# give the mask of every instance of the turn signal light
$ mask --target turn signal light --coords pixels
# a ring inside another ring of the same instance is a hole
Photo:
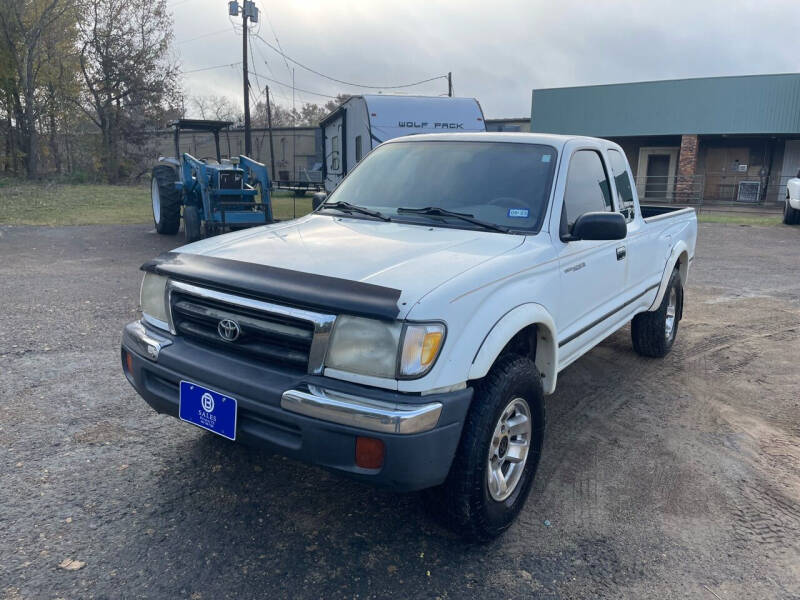
[[[385,451],[385,447],[382,440],[373,438],[358,436],[356,439],[355,461],[357,466],[367,469],[379,469],[383,466]]]
[[[132,356],[129,352],[125,351],[124,353],[125,357],[125,365],[126,369],[129,374],[133,375],[133,361]]]

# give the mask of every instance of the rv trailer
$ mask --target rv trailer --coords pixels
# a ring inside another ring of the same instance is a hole
[[[375,147],[385,141],[402,136],[423,133],[462,132],[485,132],[484,116],[479,102],[473,98],[384,95],[362,95],[351,97],[322,121],[323,179],[326,192],[332,191],[352,168]]]

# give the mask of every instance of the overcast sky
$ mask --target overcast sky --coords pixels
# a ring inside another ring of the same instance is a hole
[[[455,94],[478,98],[487,117],[530,117],[531,89],[686,77],[791,72],[800,71],[800,53],[797,49],[800,1],[675,0],[671,2],[631,1],[534,1],[410,0],[394,1],[372,0],[284,0],[275,3],[257,0],[261,15],[259,35],[275,46],[275,34],[287,55],[320,72],[341,80],[375,86],[404,84],[452,72]],[[188,71],[241,61],[241,35],[237,36],[227,14],[226,0],[167,0],[175,19],[175,49],[184,70],[184,90],[190,95],[226,95],[238,102],[242,101],[241,65],[197,72]],[[255,38],[253,56],[259,74],[291,85],[291,73],[281,57]],[[338,84],[295,66],[295,87],[328,95],[377,91]],[[403,92],[430,95],[446,93],[446,81],[441,79]],[[291,105],[292,89],[270,82],[277,102]],[[297,104],[308,101],[324,103],[327,98],[298,91]],[[263,87],[268,81],[253,76],[250,85]]]

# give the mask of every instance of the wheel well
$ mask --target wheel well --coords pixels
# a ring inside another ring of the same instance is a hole
[[[538,329],[538,324],[532,324],[527,326],[515,334],[499,354],[498,359],[502,356],[509,354],[514,354],[527,357],[535,362],[536,356]]]
[[[680,278],[681,276],[681,285],[685,287],[688,275],[688,253],[684,250],[680,255],[676,263],[675,268],[679,270]]]

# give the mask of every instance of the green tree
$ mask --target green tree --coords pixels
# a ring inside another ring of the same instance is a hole
[[[4,107],[9,138],[13,141],[13,146],[18,146],[23,156],[26,174],[30,178],[35,178],[39,171],[38,124],[46,109],[48,101],[47,88],[53,86],[53,59],[60,63],[61,57],[70,55],[75,33],[76,13],[74,0],[19,0],[0,2],[0,33],[3,48],[0,70],[4,94]],[[12,147],[10,152],[15,153],[16,149]]]
[[[167,111],[172,111],[180,101],[178,83],[179,69],[168,54],[172,37],[172,17],[167,11],[166,0],[83,0],[80,23],[79,62],[84,88],[81,107],[101,132],[101,158],[106,178],[113,184],[125,176],[123,158],[125,151],[145,143],[145,129],[159,123]]]

